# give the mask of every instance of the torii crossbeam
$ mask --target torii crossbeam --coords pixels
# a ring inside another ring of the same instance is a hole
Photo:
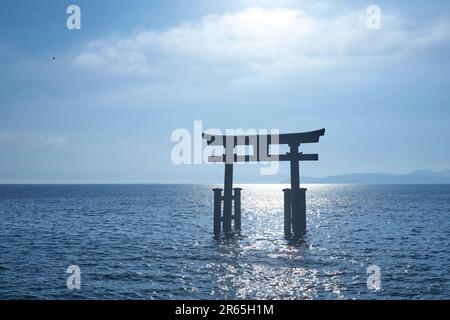
[[[286,134],[256,135],[240,135],[232,136],[203,134],[203,138],[207,140],[207,144],[211,146],[223,146],[226,152],[221,156],[209,156],[209,162],[225,162],[224,196],[221,189],[214,189],[214,234],[220,234],[222,224],[224,233],[230,233],[232,229],[232,220],[234,220],[234,229],[238,231],[241,227],[241,216],[240,199],[241,189],[237,188],[233,189],[233,163],[246,162],[290,161],[291,189],[284,189],[284,229],[286,238],[291,238],[293,233],[295,238],[301,237],[306,232],[306,189],[300,187],[299,161],[318,161],[318,154],[304,154],[299,151],[299,145],[309,143],[318,143],[321,136],[325,135],[325,129],[315,131]],[[287,153],[271,155],[269,151],[272,144],[287,144],[291,150]],[[235,154],[234,147],[243,146],[253,146],[253,155],[241,155]],[[234,216],[232,212],[232,203],[234,199],[235,205]],[[224,202],[222,215],[222,201]]]

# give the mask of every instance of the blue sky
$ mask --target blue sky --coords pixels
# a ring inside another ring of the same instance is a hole
[[[174,166],[170,157],[175,143],[170,140],[172,131],[181,127],[192,131],[194,120],[202,120],[204,128],[229,129],[233,128],[278,129],[282,132],[295,132],[326,128],[327,132],[319,144],[305,146],[305,151],[320,153],[320,162],[301,164],[302,175],[314,176],[359,172],[390,172],[403,173],[424,168],[436,170],[449,169],[450,143],[450,3],[446,1],[233,1],[19,1],[2,1],[0,16],[0,182],[209,182],[222,180],[223,168],[215,166]],[[66,9],[72,3],[81,7],[82,30],[68,30]],[[381,30],[368,30],[366,8],[373,3],[382,9]],[[237,167],[236,177],[260,182],[258,165]],[[282,180],[289,175],[288,168],[283,164],[278,177]]]

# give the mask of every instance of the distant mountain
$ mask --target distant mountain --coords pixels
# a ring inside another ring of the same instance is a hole
[[[378,173],[359,173],[335,175],[322,178],[306,177],[302,177],[302,182],[307,183],[351,183],[374,184],[450,184],[450,170],[435,172],[437,171],[425,170],[419,170],[406,174]]]

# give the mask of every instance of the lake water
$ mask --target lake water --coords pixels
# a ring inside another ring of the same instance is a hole
[[[450,299],[450,185],[307,185],[307,215],[308,231],[303,241],[289,244],[283,237],[283,185],[242,185],[242,234],[230,238],[214,239],[212,232],[213,186],[191,185],[55,185],[51,186],[0,186],[0,299],[286,299]],[[81,268],[81,290],[68,290],[66,268],[75,264]],[[371,264],[381,268],[381,290],[375,291],[367,289],[367,269]]]

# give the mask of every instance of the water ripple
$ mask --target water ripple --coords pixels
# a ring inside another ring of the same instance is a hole
[[[310,185],[307,194],[308,233],[299,243],[283,240],[283,185],[242,185],[243,229],[240,235],[215,239],[212,234],[212,186],[149,186],[0,186],[0,299],[356,299],[450,299],[450,218],[450,186],[384,186]],[[82,288],[78,291],[69,291],[66,286],[66,268],[73,264],[80,266],[82,273]],[[374,263],[382,270],[382,289],[376,292],[368,291],[366,268]]]

